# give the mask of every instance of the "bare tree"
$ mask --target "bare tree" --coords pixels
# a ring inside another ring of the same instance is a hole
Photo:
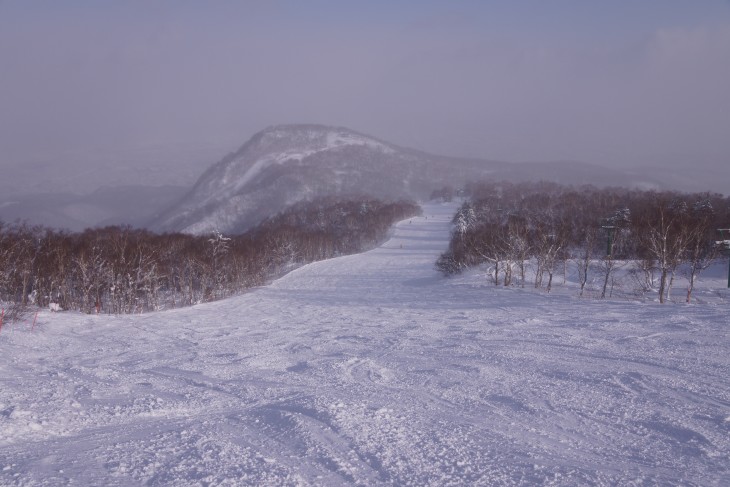
[[[684,223],[686,213],[685,206],[677,203],[665,195],[661,195],[656,197],[641,223],[640,227],[641,231],[639,235],[645,248],[655,261],[659,272],[659,287],[658,292],[660,303],[665,303],[668,297],[674,273],[682,258],[688,242],[688,237]]]
[[[525,274],[526,268],[526,262],[529,260],[532,249],[528,219],[521,215],[517,214],[508,215],[505,246],[510,265],[514,264],[519,271],[521,288],[525,286],[526,278]],[[504,285],[509,285],[506,281]]]
[[[712,223],[715,211],[709,198],[704,198],[695,202],[692,208],[686,231],[687,239],[687,251],[686,260],[688,265],[687,276],[688,283],[687,287],[686,302],[690,304],[695,283],[701,272],[709,267],[717,257],[719,248],[714,243],[711,237],[714,230]]]
[[[591,264],[594,258],[598,240],[598,229],[593,226],[589,226],[583,229],[581,243],[576,252],[574,258],[578,273],[578,279],[580,287],[580,296],[583,296],[585,287],[587,283]]]

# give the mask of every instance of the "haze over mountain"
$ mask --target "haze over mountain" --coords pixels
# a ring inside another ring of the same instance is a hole
[[[631,185],[660,186],[659,181],[646,178],[636,180],[624,172],[576,162],[517,164],[496,161],[439,156],[401,147],[345,128],[316,125],[281,125],[268,128],[256,134],[237,151],[229,155],[206,171],[186,196],[151,224],[154,228],[199,234],[217,230],[228,233],[244,231],[266,218],[297,202],[318,197],[364,195],[388,200],[406,198],[421,200],[428,198],[433,191],[444,186],[462,187],[467,182],[487,179],[519,181],[530,180],[546,180],[569,184]]]
[[[14,189],[0,192],[0,220],[11,222],[17,220],[75,231],[106,225],[123,224],[160,230],[202,233],[218,230],[230,233],[243,231],[297,202],[322,197],[366,196],[389,200],[408,198],[425,201],[434,190],[449,186],[460,189],[465,183],[481,180],[537,181],[542,180],[575,185],[586,184],[681,190],[699,192],[723,188],[723,170],[706,176],[715,178],[716,184],[710,188],[693,167],[615,169],[573,161],[531,162],[515,163],[486,159],[451,157],[403,147],[347,128],[310,124],[274,125],[253,135],[242,147],[206,169],[205,160],[212,156],[193,152],[185,157],[183,148],[176,148],[178,170],[164,169],[175,161],[157,155],[147,169],[137,168],[131,185],[123,172],[130,172],[133,166],[115,165],[118,156],[106,154],[96,174],[98,189],[80,193],[87,181],[72,172],[57,174],[56,191],[43,193],[42,186],[31,186],[29,191]],[[183,185],[196,171],[199,176],[193,187]],[[4,183],[11,187],[12,170]],[[105,172],[110,180],[103,186]],[[165,152],[159,147],[153,154]]]
[[[30,224],[75,231],[81,231],[87,228],[111,225],[130,225],[134,227],[144,227],[152,216],[167,208],[188,191],[188,187],[169,185],[162,186],[124,185],[122,186],[103,186],[88,194],[81,195],[67,192],[22,194],[10,195],[0,199],[0,221],[10,222],[23,221]]]
[[[265,126],[299,121],[349,127],[397,144],[439,154],[514,162],[580,161],[643,174],[686,171],[677,184],[698,183],[695,188],[728,192],[730,143],[730,1],[644,0],[640,2],[578,2],[574,0],[365,2],[279,0],[275,2],[119,2],[0,0],[0,205],[9,197],[45,192],[68,192],[84,195],[108,185],[192,186],[205,168]]]

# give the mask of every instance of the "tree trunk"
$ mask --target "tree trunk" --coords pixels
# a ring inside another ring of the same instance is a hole
[[[605,277],[603,286],[602,290],[601,299],[605,299],[609,280],[610,279],[611,269],[611,264],[607,262],[605,269]]]
[[[548,275],[549,277],[547,287],[547,291],[549,294],[551,290],[551,286],[553,278],[553,272],[552,270],[548,270]]]
[[[660,279],[659,296],[660,303],[665,303],[665,292],[667,285],[667,272],[666,268],[662,268],[661,273]]]
[[[689,283],[688,283],[686,299],[686,303],[689,304],[691,303],[691,297],[693,290],[695,279],[696,274],[696,270],[695,266],[692,266],[689,278]]]

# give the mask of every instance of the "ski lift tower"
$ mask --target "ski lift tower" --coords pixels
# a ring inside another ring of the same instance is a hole
[[[720,240],[715,242],[719,249],[722,254],[730,257],[730,228],[726,228],[724,229],[718,229],[720,236]],[[730,263],[729,261],[728,270],[728,288],[730,288]]]

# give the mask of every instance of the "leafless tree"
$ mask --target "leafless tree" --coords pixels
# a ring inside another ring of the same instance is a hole
[[[668,298],[675,270],[681,261],[689,240],[689,236],[686,231],[685,218],[686,214],[685,206],[678,203],[666,195],[657,195],[652,202],[640,221],[640,231],[639,236],[645,249],[655,262],[659,273],[659,287],[658,292],[660,303],[664,303]]]
[[[712,236],[715,211],[709,197],[705,197],[696,201],[692,208],[685,232],[687,236],[687,253],[686,257],[687,267],[687,287],[686,302],[690,303],[696,281],[700,274],[712,264],[718,256],[718,246],[714,244]]]

